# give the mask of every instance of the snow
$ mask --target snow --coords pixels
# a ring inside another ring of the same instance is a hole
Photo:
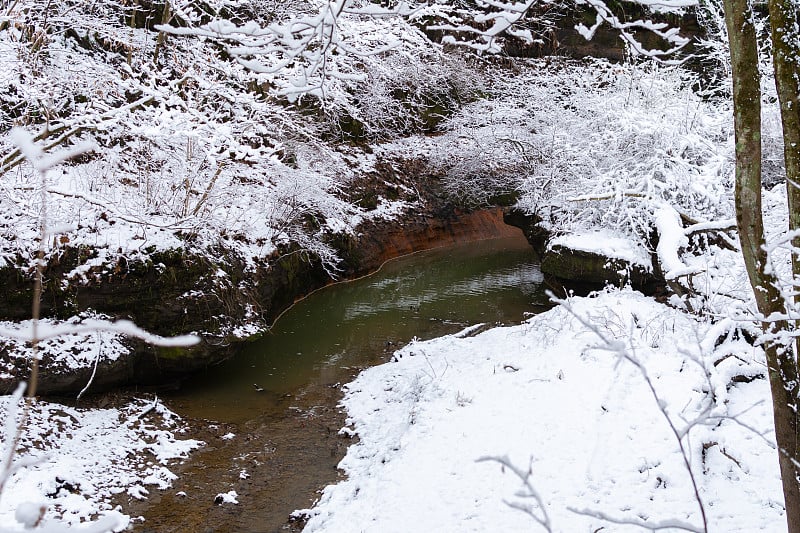
[[[238,495],[235,490],[231,490],[226,493],[220,493],[216,495],[215,499],[215,503],[222,504],[228,503],[229,504],[237,504],[239,503],[237,499]]]
[[[412,344],[395,353],[396,361],[363,371],[346,389],[347,433],[358,434],[339,466],[348,479],[325,489],[316,506],[297,513],[308,515],[307,532],[392,531],[518,531],[535,529],[533,519],[509,506],[534,503],[518,495],[522,481],[495,461],[479,461],[487,457],[504,457],[530,475],[530,482],[540,494],[555,531],[596,531],[610,523],[573,511],[586,508],[619,519],[638,520],[650,525],[676,519],[700,528],[702,521],[683,459],[660,405],[677,427],[690,430],[684,440],[712,531],[778,531],[785,527],[770,408],[761,352],[744,342],[725,342],[713,347],[721,330],[631,290],[609,291],[591,297],[569,299],[568,304],[538,315],[519,326],[493,329],[471,338],[459,334]],[[602,346],[598,337],[576,314],[632,354],[644,370]],[[758,376],[750,384],[731,381],[733,375]],[[729,354],[721,368],[713,365],[722,352]],[[645,374],[657,390],[657,401],[649,391]],[[640,530],[614,525],[613,531]],[[703,423],[688,423],[699,416]]]
[[[515,531],[536,528],[534,518],[513,508],[523,506],[558,532],[610,529],[600,514],[655,526],[673,523],[702,524],[679,444],[684,444],[712,530],[725,531],[783,530],[782,505],[763,356],[747,339],[754,335],[752,298],[739,253],[703,243],[703,234],[731,225],[732,134],[729,105],[692,92],[696,79],[680,70],[592,61],[518,62],[513,73],[484,64],[477,70],[428,43],[418,28],[391,15],[411,13],[403,3],[391,8],[337,1],[344,14],[334,21],[333,4],[313,2],[238,25],[175,5],[186,27],[170,29],[170,61],[153,64],[154,33],[128,26],[117,2],[92,2],[84,12],[65,2],[48,3],[48,10],[29,0],[14,3],[3,17],[13,23],[0,36],[2,110],[10,123],[27,125],[1,136],[0,266],[29,267],[44,222],[46,258],[57,261],[66,248],[93,250],[60,284],[90,282],[94,272],[110,273],[122,261],[146,260],[152,251],[184,249],[218,263],[220,249],[243,260],[246,276],[284,245],[292,244],[317,256],[332,270],[338,259],[323,239],[334,233],[356,233],[358,224],[373,219],[400,220],[422,200],[410,187],[402,200],[378,199],[377,208],[366,212],[345,200],[351,178],[374,174],[387,161],[423,162],[425,175],[442,176],[449,197],[472,206],[512,191],[519,193],[518,209],[541,216],[548,229],[565,232],[552,243],[604,254],[650,268],[650,233],[658,230],[657,258],[667,279],[685,285],[687,296],[670,295],[670,307],[626,289],[576,299],[515,327],[487,331],[479,324],[452,336],[412,344],[396,353],[396,362],[365,371],[347,389],[348,426],[340,434],[359,437],[341,464],[349,479],[325,489],[318,506],[306,511],[309,531]],[[130,519],[108,503],[115,493],[142,499],[175,481],[169,466],[202,443],[175,438],[182,422],[162,407],[138,400],[118,409],[81,409],[44,401],[34,403],[15,460],[29,465],[14,472],[0,499],[0,531],[36,523],[48,503],[42,530],[103,515],[122,529]],[[0,373],[8,378],[34,355],[26,340],[45,337],[38,355],[70,369],[127,356],[123,333],[166,345],[172,342],[90,312],[61,321],[21,322],[0,324],[4,354]],[[490,2],[500,13],[452,12],[440,1],[414,14],[469,33],[474,22],[492,23],[472,40],[446,42],[498,51],[501,28],[529,40],[534,36],[511,27],[525,3]],[[786,281],[789,269],[785,195],[774,189],[764,194],[770,268]],[[776,106],[764,108],[765,162],[782,158]],[[327,142],[349,121],[362,125],[366,142],[395,139],[367,149]],[[244,337],[262,330],[254,305],[245,324],[221,325],[222,332]],[[673,30],[646,20],[624,27],[653,30],[677,48],[686,42]],[[437,106],[447,115],[435,136],[409,135],[430,128],[419,116]],[[65,152],[43,152],[58,130],[75,135]],[[16,423],[13,396],[0,399],[6,418],[5,446]],[[638,1],[655,9],[684,8],[694,0]],[[326,101],[290,107],[279,95],[301,104],[305,95],[325,95]],[[625,24],[602,17],[578,31],[589,37],[602,23]],[[224,12],[245,1],[208,2],[210,11]],[[49,28],[41,50],[33,47],[36,25]],[[93,153],[57,168],[54,163],[88,150]],[[238,503],[236,491],[218,494],[220,503]],[[671,433],[670,423],[688,433],[680,441]],[[681,214],[700,222],[684,230]],[[18,166],[17,147],[30,159]],[[232,60],[216,61],[223,46]],[[234,283],[219,269],[217,282]],[[650,53],[629,38],[635,52]]]
[[[648,251],[629,238],[607,229],[595,229],[597,230],[575,233],[571,233],[558,236],[551,240],[549,246],[560,245],[570,249],[596,253],[612,259],[621,259],[631,264],[640,266],[648,270],[652,270],[652,262]]]
[[[7,528],[18,522],[24,524],[39,516],[38,506],[46,507],[45,519],[68,524],[78,524],[102,515],[113,517],[121,530],[127,526],[130,518],[109,503],[112,497],[123,492],[135,497],[147,497],[148,488],[167,489],[176,477],[169,469],[169,465],[185,457],[204,443],[190,439],[180,439],[175,436],[183,426],[181,420],[157,401],[133,400],[121,408],[85,409],[39,400],[30,408],[28,421],[21,436],[15,463],[30,465],[14,470],[5,487],[0,502],[0,524]],[[12,406],[13,396],[0,397],[0,412],[5,421]],[[2,530],[15,531],[21,527]]]
[[[688,245],[689,241],[685,234],[679,214],[671,206],[663,206],[656,210],[654,217],[654,221],[659,237],[659,242],[657,249],[659,260],[665,272],[665,280],[671,280],[695,272],[695,270],[686,266],[679,257],[680,250]]]

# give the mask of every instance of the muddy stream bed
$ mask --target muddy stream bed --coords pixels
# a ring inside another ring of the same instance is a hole
[[[474,323],[512,324],[548,307],[535,257],[527,241],[521,237],[487,240],[424,252],[390,261],[377,273],[361,280],[337,284],[310,295],[285,313],[266,336],[247,345],[227,361],[189,379],[179,391],[160,395],[167,405],[189,421],[194,437],[208,443],[184,464],[172,467],[178,478],[171,489],[151,492],[148,500],[126,504],[126,512],[145,517],[133,530],[143,532],[268,532],[301,530],[303,524],[289,520],[292,510],[310,507],[323,487],[338,480],[337,464],[353,441],[337,433],[346,420],[336,405],[342,396],[342,385],[352,380],[361,369],[388,361],[395,350],[416,336],[422,340],[456,332]],[[214,504],[215,495],[235,490],[239,504]]]

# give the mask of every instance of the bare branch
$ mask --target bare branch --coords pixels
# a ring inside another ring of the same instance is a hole
[[[679,527],[688,531],[708,533],[708,523],[704,505],[696,478],[690,463],[689,454],[683,441],[684,434],[679,431],[666,409],[666,405],[660,397],[645,367],[631,352],[624,342],[610,339],[594,324],[575,312],[567,300],[557,298],[551,291],[546,291],[552,302],[562,306],[583,325],[600,338],[603,343],[600,348],[614,352],[623,360],[627,361],[634,365],[640,373],[674,437],[679,448],[685,468],[692,484],[695,499],[699,508],[703,524],[703,528],[697,528],[688,524],[682,526],[674,525],[661,527],[657,529],[663,529],[667,527]],[[636,520],[629,522],[614,522],[637,524]],[[644,524],[642,527],[651,527]]]
[[[519,493],[519,497],[530,498],[534,499],[535,505],[522,504],[518,502],[514,502],[504,501],[508,506],[526,513],[545,529],[548,533],[552,533],[552,524],[548,515],[545,504],[540,494],[531,483],[532,469],[530,465],[527,471],[524,471],[511,462],[508,456],[484,456],[476,460],[476,462],[496,462],[509,470],[521,480],[527,492]],[[537,509],[541,515],[537,514]]]
[[[632,518],[622,518],[614,517],[603,512],[589,509],[580,509],[568,507],[571,512],[581,515],[595,518],[619,525],[630,525],[637,526],[650,531],[657,531],[671,529],[677,529],[694,533],[707,533],[707,528],[698,528],[689,523],[674,519],[670,519],[659,521],[649,521]]]

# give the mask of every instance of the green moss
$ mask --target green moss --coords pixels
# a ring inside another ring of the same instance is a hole
[[[191,356],[191,349],[184,347],[165,347],[157,347],[157,354],[159,359],[176,360]]]
[[[379,196],[376,191],[372,190],[366,190],[354,201],[357,206],[369,211],[373,210],[377,208],[379,203]]]

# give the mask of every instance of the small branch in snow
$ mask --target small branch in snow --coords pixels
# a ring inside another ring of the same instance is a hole
[[[588,509],[580,509],[569,507],[568,508],[572,513],[595,518],[608,522],[620,525],[634,525],[650,531],[657,531],[669,529],[677,529],[697,533],[703,533],[707,532],[707,528],[700,529],[686,522],[673,519],[656,522],[647,521],[639,519],[621,518],[614,517],[600,511]]]
[[[77,394],[76,400],[80,400],[83,394],[89,389],[92,384],[95,377],[102,350],[103,343],[101,338],[98,343],[96,354],[94,361],[92,373],[88,381],[82,390]]]
[[[588,195],[575,196],[565,199],[570,202],[579,202],[598,201],[611,200],[620,197],[647,198],[651,195],[635,191],[625,191],[621,192],[614,191],[605,193]]]
[[[733,231],[737,228],[735,219],[726,219],[726,220],[702,222],[697,222],[689,226],[684,229],[684,233],[687,237],[696,233],[714,231]]]
[[[531,483],[532,469],[532,465],[525,471],[516,466],[507,456],[484,456],[476,460],[476,462],[498,462],[504,469],[508,469],[521,480],[527,492],[518,492],[518,496],[526,498],[531,498],[535,501],[535,505],[519,504],[521,503],[505,501],[506,505],[523,512],[532,518],[545,529],[549,533],[553,533],[552,524],[542,497]],[[537,508],[541,515],[537,514]]]

